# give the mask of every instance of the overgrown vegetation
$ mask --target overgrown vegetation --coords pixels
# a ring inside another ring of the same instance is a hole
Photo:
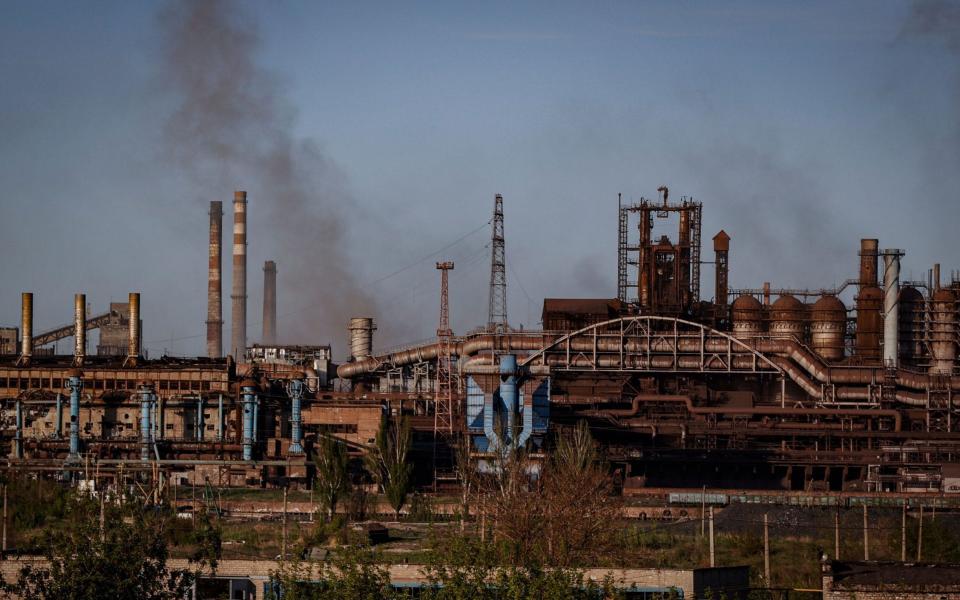
[[[407,461],[412,440],[411,426],[408,417],[403,417],[399,422],[383,417],[377,433],[374,446],[365,457],[365,463],[368,470],[382,490],[395,513],[395,517],[399,519],[401,510],[406,503],[407,497],[412,489],[413,465]]]
[[[318,495],[321,507],[327,514],[328,519],[333,517],[339,500],[348,492],[350,484],[348,467],[349,461],[346,446],[343,442],[332,436],[323,436],[317,446],[314,461],[316,472],[315,489]]]

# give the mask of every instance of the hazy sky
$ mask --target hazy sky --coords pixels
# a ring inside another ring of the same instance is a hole
[[[730,286],[829,287],[855,276],[859,237],[878,237],[882,247],[905,248],[904,275],[918,277],[939,260],[946,275],[960,264],[956,232],[960,211],[960,3],[956,2],[870,2],[330,3],[281,1],[196,4],[129,2],[7,2],[0,11],[0,325],[18,324],[20,291],[34,291],[36,330],[70,322],[73,293],[85,292],[94,314],[133,291],[143,292],[144,341],[151,355],[203,353],[206,310],[207,204],[223,199],[228,234],[233,189],[249,189],[249,339],[260,339],[262,261],[277,260],[281,340],[332,342],[341,358],[347,312],[371,312],[381,325],[374,344],[380,348],[433,336],[436,329],[439,281],[434,261],[452,258],[451,309],[458,334],[486,321],[489,221],[495,192],[505,197],[510,322],[536,328],[543,296],[615,296],[617,192],[628,199],[653,198],[660,184],[704,202],[704,260],[713,260],[709,238],[722,227],[732,236]],[[225,347],[229,340],[229,253],[224,260]],[[711,266],[704,266],[704,297],[712,297]]]

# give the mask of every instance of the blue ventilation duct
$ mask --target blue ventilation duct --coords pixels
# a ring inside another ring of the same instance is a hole
[[[83,385],[82,376],[79,372],[74,372],[68,379],[67,384],[71,391],[70,400],[70,425],[68,462],[79,462],[79,420],[80,398]]]
[[[152,437],[152,428],[151,415],[153,406],[153,393],[152,386],[145,383],[140,385],[139,389],[141,410],[140,425],[140,455],[141,461],[148,461],[150,458],[150,452]]]
[[[302,409],[301,404],[303,396],[304,382],[302,379],[295,379],[290,381],[288,392],[291,399],[291,443],[288,449],[288,454],[303,454],[304,452],[301,444],[302,436]]]
[[[252,460],[253,456],[253,444],[255,440],[256,418],[256,406],[257,402],[256,389],[256,384],[251,380],[247,380],[243,382],[241,390],[243,407],[243,431],[242,444],[243,460],[248,461]]]

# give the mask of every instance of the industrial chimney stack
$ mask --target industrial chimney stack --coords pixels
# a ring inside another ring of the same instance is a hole
[[[277,273],[275,261],[265,261],[263,269],[264,273],[263,304],[262,335],[262,343],[265,345],[274,345],[276,341],[276,275]]]
[[[232,295],[232,332],[230,353],[238,363],[243,358],[247,344],[246,339],[246,268],[247,264],[246,255],[247,238],[246,233],[246,221],[247,195],[245,191],[236,191],[234,195],[234,221]]]
[[[223,329],[222,308],[222,201],[211,201],[209,213],[209,257],[208,290],[207,343],[207,356],[211,358],[217,358],[222,356]]]
[[[74,311],[74,339],[75,343],[74,360],[73,362],[74,366],[83,366],[86,353],[86,301],[85,294],[75,294]]]

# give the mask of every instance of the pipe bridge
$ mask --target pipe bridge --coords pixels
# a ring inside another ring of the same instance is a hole
[[[48,331],[32,337],[32,342],[34,347],[43,346],[62,339],[75,335],[75,325],[72,323]],[[85,326],[86,330],[98,329],[103,325],[109,322],[110,318],[119,314],[116,310],[107,312],[85,320]]]
[[[523,359],[521,366],[545,365],[552,371],[680,372],[694,373],[765,373],[783,375],[783,371],[777,364],[760,352],[730,335],[697,323],[673,317],[647,315],[618,318],[595,324],[562,336]]]

